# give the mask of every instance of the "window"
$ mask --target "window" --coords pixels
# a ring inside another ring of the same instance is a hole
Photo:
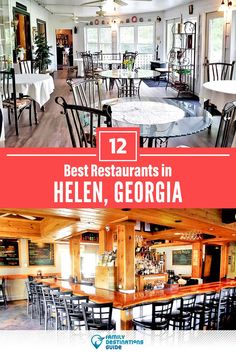
[[[105,53],[111,53],[112,51],[112,35],[111,28],[109,27],[87,27],[86,30],[86,36],[85,34],[86,42],[86,50],[92,52],[96,52],[101,50]]]
[[[120,27],[120,50],[122,53],[126,51],[135,51],[135,44],[134,31],[134,27],[132,26],[124,26]]]
[[[119,38],[120,46],[120,52],[131,51],[136,51],[139,53],[153,53],[154,51],[154,25],[138,25],[134,26],[120,26],[120,34]]]
[[[153,41],[154,43],[153,26],[154,25],[149,25],[147,26],[138,26],[138,36],[137,51],[141,53],[152,53],[154,48]]]

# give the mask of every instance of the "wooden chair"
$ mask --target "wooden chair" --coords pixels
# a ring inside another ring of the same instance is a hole
[[[91,78],[95,78],[102,70],[102,69],[97,67],[97,64],[93,62],[93,55],[89,53],[84,53],[81,55],[83,60],[84,76],[87,79]]]
[[[115,322],[112,321],[112,313],[113,303],[105,303],[101,304],[89,303],[82,303],[82,309],[85,325],[85,329],[88,330],[110,330],[115,329]]]
[[[16,93],[15,74],[14,70],[13,68],[8,71],[0,71],[0,80],[2,95],[2,100],[3,108],[6,108],[8,112],[8,120],[11,125],[11,115],[14,115],[15,127],[16,135],[19,136],[18,122],[21,116],[25,109],[29,108],[29,119],[30,125],[32,125],[31,108],[32,100],[28,97],[24,97],[21,93],[18,97]],[[36,115],[35,118],[36,121]]]
[[[230,102],[232,103],[227,103],[224,107],[221,116],[220,123],[218,131],[216,140],[215,147],[231,147],[235,136],[236,128],[236,123],[235,119],[236,115],[236,102]]]
[[[173,305],[173,299],[166,301],[159,301],[152,303],[152,315],[150,316],[145,316],[140,318],[134,319],[133,320],[134,329],[140,328],[142,329],[161,330],[165,330],[169,328],[169,317],[171,313]]]
[[[74,147],[96,147],[95,130],[96,128],[101,126],[112,127],[111,118],[111,107],[105,105],[102,110],[97,109],[84,106],[74,105],[67,104],[63,97],[56,97],[55,101],[63,108],[62,114],[65,116],[73,148]]]
[[[207,81],[226,80],[232,80],[234,71],[235,60],[231,63],[220,63],[222,62],[209,63],[209,61],[207,58],[205,61],[206,75],[206,77]]]

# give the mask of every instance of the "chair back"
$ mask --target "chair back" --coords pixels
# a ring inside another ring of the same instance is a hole
[[[11,70],[6,70],[0,71],[0,84],[2,97],[2,101],[9,102],[15,99],[16,99],[16,95],[15,76],[15,72],[13,68],[9,69]]]
[[[96,304],[94,303],[82,303],[82,310],[85,323],[85,328],[86,330],[95,329],[100,329],[107,330],[111,329],[112,325],[112,311],[113,303]]]
[[[103,56],[103,60],[121,60],[122,56],[120,52],[118,53],[103,53],[102,58]]]
[[[27,60],[20,60],[20,58],[18,62],[19,64],[19,69],[21,74],[28,74],[33,73],[33,61]]]
[[[88,53],[82,53],[81,56],[83,60],[84,76],[87,77],[93,77],[94,66],[93,65],[93,58],[92,54]]]
[[[209,63],[208,59],[206,59],[205,63],[206,73],[206,77],[207,81],[226,80],[232,80],[234,71],[235,60],[231,63],[220,63],[222,62]]]
[[[181,301],[180,311],[184,311],[184,308],[188,308],[189,309],[194,307],[195,305],[196,299],[196,295],[191,295],[193,296],[185,296],[180,299]]]
[[[66,80],[71,89],[73,93],[74,101],[75,104],[87,107],[101,109],[102,107],[102,100],[101,96],[102,86],[102,80],[88,79],[89,80],[78,81],[80,80],[74,81],[70,80]]]
[[[217,135],[215,147],[231,147],[235,136],[236,126],[235,116],[236,114],[236,102],[230,102],[225,105],[222,112],[221,116],[220,123]]]
[[[101,51],[92,53],[93,65],[93,69],[95,70],[100,67],[102,67],[102,63],[101,65],[100,61],[103,60],[103,56],[102,49]]]
[[[71,140],[73,147],[95,147],[96,143],[94,136],[95,128],[103,126],[111,127],[111,107],[105,105],[102,110],[97,109],[83,106],[67,104],[63,97],[56,97],[55,101],[63,108],[62,114],[65,116]]]
[[[156,318],[160,319],[164,319],[166,320],[171,313],[173,305],[173,299],[166,301],[160,301],[152,303],[152,324],[155,325],[155,322]]]
[[[123,69],[126,69],[127,68],[127,64],[126,62],[127,60],[132,61],[132,69],[134,69],[135,61],[138,54],[137,52],[131,52],[125,51],[127,52],[123,53],[122,66]]]
[[[205,293],[204,294],[204,301],[203,299],[204,306],[206,305],[208,307],[212,307],[214,304],[217,297],[217,292],[213,291]]]

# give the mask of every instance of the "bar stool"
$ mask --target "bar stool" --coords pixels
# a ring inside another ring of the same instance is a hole
[[[51,290],[51,293],[53,302],[53,306],[55,310],[56,319],[55,322],[55,328],[56,330],[60,329],[61,330],[66,328],[66,311],[65,307],[64,298],[65,296],[70,297],[73,295],[72,291],[68,291],[60,292],[53,290]]]
[[[233,288],[229,287],[228,288],[224,288],[220,290],[219,296],[216,300],[213,308],[215,316],[214,317],[214,325],[215,329],[219,330],[222,329],[226,329],[228,320],[229,320],[231,304],[232,299],[231,294]]]
[[[44,329],[47,330],[48,330],[48,325],[50,321],[51,327],[53,326],[52,322],[56,320],[56,312],[53,304],[53,300],[51,292],[52,292],[52,289],[44,287],[42,287],[43,298],[44,306]],[[59,292],[60,290],[59,286],[58,288],[53,288],[54,293],[55,292]]]
[[[152,305],[152,315],[150,316],[144,316],[140,318],[134,319],[133,320],[134,329],[136,330],[138,326],[138,328],[154,330],[167,330],[169,327],[169,318],[172,310],[173,304],[173,299],[166,301],[161,301],[153,302]]]
[[[82,309],[85,325],[85,329],[88,330],[111,330],[116,328],[116,325],[114,321],[112,321],[112,313],[113,303],[105,303],[101,304],[89,303],[82,303]]]
[[[213,310],[217,295],[217,292],[213,291],[205,293],[204,294],[203,302],[197,302],[195,306],[192,308],[193,318],[193,325],[192,329],[196,329],[203,330],[204,328],[208,329],[212,329],[212,324],[214,312]]]
[[[67,296],[63,296],[66,313],[67,321],[67,329],[70,330],[81,329],[81,327],[86,325],[85,324],[82,309],[82,303],[88,303],[89,301],[89,296],[73,296],[69,297]]]
[[[2,281],[0,285],[0,305],[3,305],[6,309],[7,307],[7,301],[5,287],[5,279],[3,276]]]
[[[170,321],[169,325],[173,328],[173,330],[179,329],[177,330],[188,330],[192,329],[192,318],[193,308],[195,304],[196,299],[196,295],[191,295],[193,296],[187,296],[180,298],[180,306],[177,311],[172,312],[170,316]]]

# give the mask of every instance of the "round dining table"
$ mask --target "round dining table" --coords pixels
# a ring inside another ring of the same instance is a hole
[[[218,111],[222,111],[226,103],[236,101],[236,80],[216,80],[218,81],[214,81],[206,82],[204,83],[200,92],[200,99],[204,101],[206,100],[210,100],[210,102],[217,106]]]
[[[40,107],[44,106],[44,105],[50,98],[50,96],[54,90],[54,82],[52,76],[48,74],[16,74],[15,77],[16,86],[16,90],[18,94],[21,93],[24,95],[30,96],[34,101],[38,103]]]
[[[195,134],[205,130],[211,126],[212,122],[212,117],[210,113],[199,106],[190,105],[182,100],[175,104],[171,104],[153,101],[138,101],[136,100],[130,101],[126,99],[120,99],[117,104],[112,105],[112,127],[136,127],[140,128],[140,145],[143,146],[145,142],[149,147],[156,146],[163,147],[167,147],[169,139]]]

